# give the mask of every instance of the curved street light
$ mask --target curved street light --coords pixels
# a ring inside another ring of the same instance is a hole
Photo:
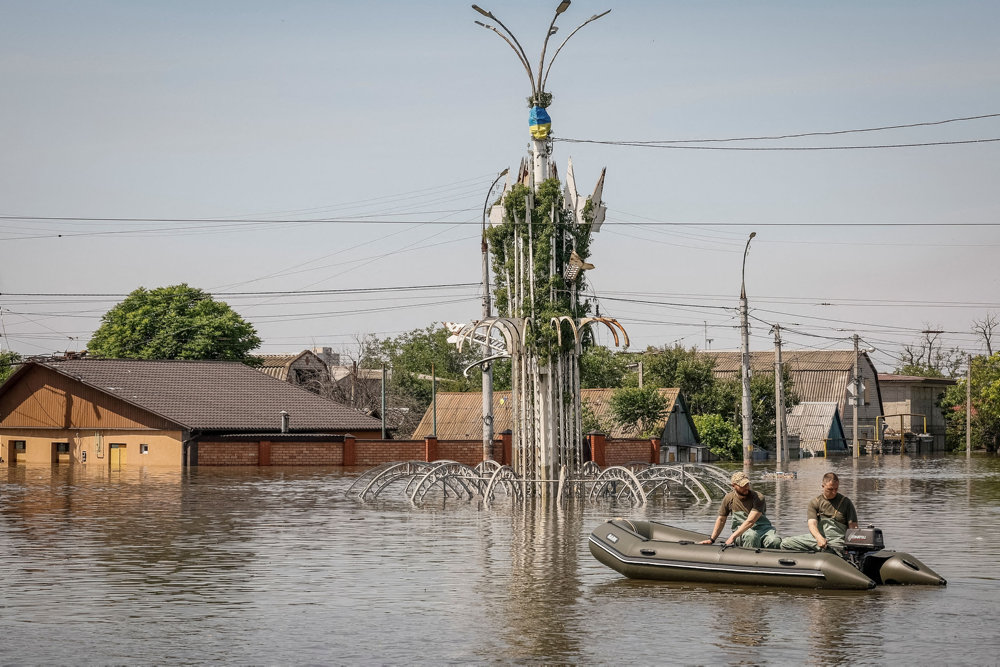
[[[489,188],[484,205],[483,210],[481,244],[482,258],[483,302],[483,319],[489,317],[491,313],[489,286],[488,253],[488,245],[486,237],[487,217],[487,211],[492,193],[497,184],[502,178],[508,174],[510,168],[505,168],[498,175]]]
[[[756,236],[756,232],[751,232],[745,246],[741,275],[740,315],[741,325],[741,374],[742,396],[742,414],[743,458],[744,467],[748,467],[752,462],[752,409],[750,379],[749,328],[748,317],[748,307],[745,288],[745,273],[746,259],[751,240]]]
[[[743,259],[741,278],[741,299],[746,299],[745,286],[745,272],[746,260],[750,243],[752,239],[756,236],[756,232],[751,232],[748,239],[746,243]]]
[[[600,14],[594,15],[572,31],[560,45],[546,66],[545,57],[549,40],[559,29],[554,25],[559,16],[569,8],[572,0],[562,0],[556,9],[545,36],[538,65],[537,75],[532,70],[526,52],[514,34],[491,12],[473,3],[472,8],[481,15],[497,23],[503,31],[503,34],[494,26],[478,21],[474,23],[498,34],[514,51],[528,75],[531,86],[531,101],[532,105],[540,103],[545,92],[545,86],[551,66],[559,52],[570,38],[585,25],[610,13],[610,9]]]

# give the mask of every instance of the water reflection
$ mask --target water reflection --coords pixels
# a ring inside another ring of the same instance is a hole
[[[510,585],[503,606],[504,613],[498,625],[510,649],[509,657],[516,660],[544,654],[557,662],[572,661],[580,652],[579,644],[586,630],[580,626],[575,611],[581,588],[578,576],[578,536],[583,530],[582,515],[577,504],[555,505],[530,502],[514,511],[511,524],[510,555]]]

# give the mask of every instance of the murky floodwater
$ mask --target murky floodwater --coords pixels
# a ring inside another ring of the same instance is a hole
[[[805,533],[804,508],[828,467],[841,475],[841,490],[854,499],[863,523],[882,527],[889,548],[911,552],[949,580],[947,588],[885,587],[869,592],[827,592],[675,585],[627,580],[590,557],[586,537],[597,524],[614,515],[653,518],[700,530],[710,529],[717,507],[693,504],[681,495],[638,510],[579,502],[559,509],[513,506],[503,499],[491,508],[450,500],[413,508],[391,489],[378,505],[360,505],[344,496],[354,476],[330,468],[197,469],[190,473],[129,470],[118,474],[83,468],[4,468],[0,477],[0,557],[3,594],[0,603],[0,662],[6,664],[197,664],[492,663],[496,662],[678,664],[996,664],[1000,650],[1000,460],[993,458],[886,458],[794,462],[799,479],[757,482],[764,467],[753,470],[754,485],[769,497],[769,515],[782,534]]]

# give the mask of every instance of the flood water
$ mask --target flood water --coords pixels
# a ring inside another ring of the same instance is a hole
[[[638,509],[577,501],[558,507],[514,504],[502,497],[489,509],[474,501],[437,500],[415,508],[392,486],[377,503],[364,505],[344,496],[358,471],[318,468],[204,468],[181,472],[150,469],[115,472],[83,467],[17,467],[0,469],[0,557],[3,595],[0,601],[0,661],[4,664],[227,664],[250,665],[450,663],[705,664],[997,664],[1000,651],[1000,461],[996,457],[885,457],[791,462],[798,479],[760,481],[765,465],[752,469],[753,486],[767,495],[770,518],[781,534],[805,533],[805,507],[828,468],[841,475],[841,491],[856,501],[862,525],[872,522],[884,531],[888,548],[912,553],[947,579],[948,587],[883,587],[867,592],[831,592],[670,584],[627,580],[592,558],[586,540],[594,526],[614,516],[654,519],[708,532],[718,509],[679,494]]]

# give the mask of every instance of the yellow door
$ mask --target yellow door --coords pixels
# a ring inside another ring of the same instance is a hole
[[[120,470],[125,467],[127,450],[125,444],[110,443],[109,447],[110,451],[110,466],[111,470]]]

